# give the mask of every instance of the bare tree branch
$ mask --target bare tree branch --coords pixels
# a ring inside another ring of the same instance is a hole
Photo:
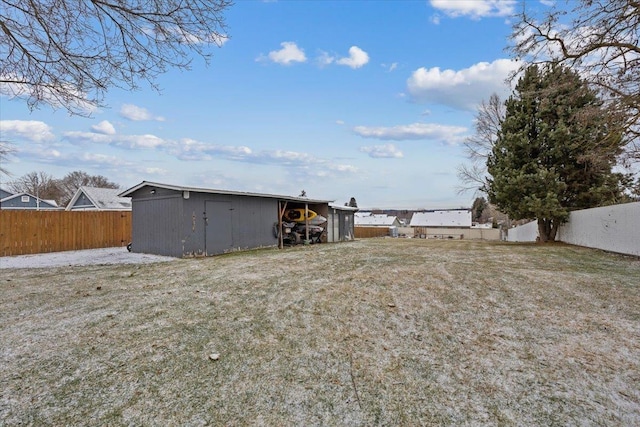
[[[534,17],[523,0],[522,11],[512,33],[510,50],[517,57],[525,60],[523,68],[530,64],[560,63],[575,70],[594,87],[598,89],[611,110],[624,117],[625,134],[628,141],[626,153],[628,158],[640,162],[640,2],[633,0],[582,0],[559,2],[541,17]]]
[[[89,115],[93,109],[102,105],[105,93],[111,86],[130,90],[137,89],[142,81],[157,89],[155,79],[169,68],[189,69],[193,54],[209,62],[211,46],[221,46],[228,38],[223,12],[233,4],[230,0],[152,0],[145,2],[130,0],[0,0],[0,92],[8,96],[24,98],[30,108],[37,108],[43,103],[67,109],[71,114]]]
[[[458,165],[457,175],[461,184],[458,188],[458,193],[462,194],[470,191],[479,192],[485,191],[487,175],[486,164],[486,160],[492,149],[502,125],[505,115],[505,105],[500,99],[498,95],[494,93],[490,97],[488,101],[483,100],[478,109],[474,124],[475,133],[464,141],[464,145],[466,154],[471,163]]]

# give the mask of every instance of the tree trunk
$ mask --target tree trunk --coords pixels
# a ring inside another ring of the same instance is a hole
[[[538,220],[539,242],[542,243],[551,242],[555,241],[555,239],[560,221],[556,219],[543,218],[539,218]]]

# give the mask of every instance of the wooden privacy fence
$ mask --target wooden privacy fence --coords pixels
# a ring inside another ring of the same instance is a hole
[[[389,236],[389,227],[361,227],[357,226],[359,227],[354,227],[354,232],[355,238],[368,238]]]
[[[109,247],[126,246],[131,240],[131,211],[43,211],[21,210],[0,210],[0,256],[18,255]]]

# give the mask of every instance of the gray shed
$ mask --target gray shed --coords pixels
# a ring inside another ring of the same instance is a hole
[[[282,219],[286,209],[309,209],[327,218],[329,214],[329,201],[294,197],[177,186],[144,181],[120,194],[121,197],[132,197],[132,251],[179,257],[215,255],[233,251],[253,248],[283,246]],[[326,242],[326,231],[322,238]]]

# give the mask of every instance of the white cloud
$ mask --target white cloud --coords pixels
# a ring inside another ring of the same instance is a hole
[[[114,127],[109,121],[105,120],[104,120],[97,124],[98,125],[94,125],[90,128],[95,132],[107,135],[113,135],[117,132],[116,131]]]
[[[202,35],[193,34],[183,30],[177,30],[176,32],[182,39],[183,43],[192,44],[204,44],[202,43],[214,44],[221,47],[229,41],[229,37],[225,35],[213,33]]]
[[[448,0],[429,0],[432,7],[443,12],[448,16],[453,17],[468,16],[474,19],[479,19],[483,17],[502,17],[514,15],[517,0],[458,0],[454,1]]]
[[[337,174],[343,175],[357,173],[358,170],[354,166],[345,164],[337,164],[327,159],[319,158],[307,153],[283,150],[271,150],[253,154],[245,159],[248,161],[260,164],[272,164],[290,167],[290,172],[299,177],[303,176],[324,177]]]
[[[227,146],[202,142],[188,138],[184,138],[171,150],[171,154],[182,160],[193,160],[197,161],[204,160],[210,160],[217,156],[221,156],[233,160],[239,160],[252,154],[251,148],[244,146]]]
[[[369,55],[363,50],[356,46],[352,46],[349,50],[349,57],[339,59],[335,62],[338,64],[347,66],[353,69],[359,68],[365,65],[369,62]]]
[[[19,150],[19,157],[23,160],[35,161],[35,162],[47,164],[63,164],[68,156],[63,155],[59,150],[49,147],[44,147],[37,145],[26,147],[21,147]]]
[[[130,166],[133,164],[124,160],[120,157],[102,154],[96,153],[85,153],[80,154],[79,159],[86,163],[90,163],[93,167],[97,167],[105,165],[113,167],[124,166]]]
[[[114,140],[114,136],[105,134],[92,132],[74,131],[68,131],[63,134],[64,138],[68,140],[73,144],[77,144],[81,145],[89,143],[108,144],[112,143]]]
[[[148,134],[142,135],[130,135],[122,137],[116,138],[117,143],[121,145],[128,145],[128,147],[133,149],[140,148],[150,148],[165,147],[171,145],[170,142],[163,139],[154,135]]]
[[[320,67],[324,67],[329,65],[333,63],[335,61],[335,57],[324,51],[321,51],[317,58],[316,57],[316,61]]]
[[[289,65],[294,62],[306,62],[307,59],[303,49],[299,48],[294,42],[281,42],[282,49],[275,51],[271,51],[268,55],[268,59],[276,63],[284,65]],[[258,60],[264,59],[263,57],[259,57]]]
[[[18,83],[29,79],[15,74],[0,74],[0,94],[11,98],[21,98],[27,100],[32,100],[36,99],[56,109],[61,108],[69,109],[81,114],[91,114],[97,110],[97,105],[87,98],[87,94],[77,90],[75,86],[67,83],[61,84],[56,91],[48,87],[40,85],[34,85],[23,83]]]
[[[168,172],[166,169],[155,167],[144,167],[139,170],[142,173],[150,175],[159,175],[163,176],[168,174]]]
[[[150,113],[147,109],[130,104],[123,104],[120,110],[120,115],[125,118],[132,121],[165,121],[164,117],[160,116],[156,116]]]
[[[429,103],[437,103],[464,110],[474,111],[483,99],[488,99],[491,94],[495,92],[502,98],[506,98],[510,92],[510,88],[505,81],[511,73],[517,70],[520,66],[519,62],[507,59],[498,59],[491,63],[483,62],[474,65],[468,68],[457,71],[450,69],[442,70],[438,67],[428,69],[423,67],[415,70],[407,81],[407,88],[414,101]]]
[[[386,69],[387,72],[391,72],[397,69],[398,65],[397,61],[393,63],[389,64],[381,64],[382,67]]]
[[[307,153],[296,152],[292,151],[278,150],[274,150],[270,151],[264,151],[256,155],[255,158],[263,160],[267,160],[278,163],[287,165],[300,163],[301,164],[311,164],[316,163],[317,159],[313,156]]]
[[[444,141],[450,144],[456,144],[463,140],[465,135],[469,130],[464,127],[451,126],[435,124],[415,123],[414,124],[394,126],[392,127],[375,127],[357,126],[353,128],[354,133],[362,137],[384,140],[433,140]]]
[[[33,142],[42,142],[54,140],[55,136],[52,132],[50,126],[41,121],[9,120],[0,120],[0,131],[3,135],[2,139],[10,141],[13,136],[23,139],[29,140]]]
[[[367,146],[360,147],[360,151],[366,153],[373,158],[403,158],[403,153],[399,150],[392,144],[383,144],[385,145]]]
[[[100,144],[106,144],[123,148],[136,149],[169,148],[175,145],[170,141],[168,141],[154,135],[149,134],[139,135],[108,135],[91,132],[71,131],[63,133],[65,138],[74,144],[85,144],[89,143]]]
[[[357,168],[355,166],[342,164],[337,164],[327,163],[329,164],[325,164],[325,166],[328,170],[340,173],[349,174],[354,174],[359,172]]]

